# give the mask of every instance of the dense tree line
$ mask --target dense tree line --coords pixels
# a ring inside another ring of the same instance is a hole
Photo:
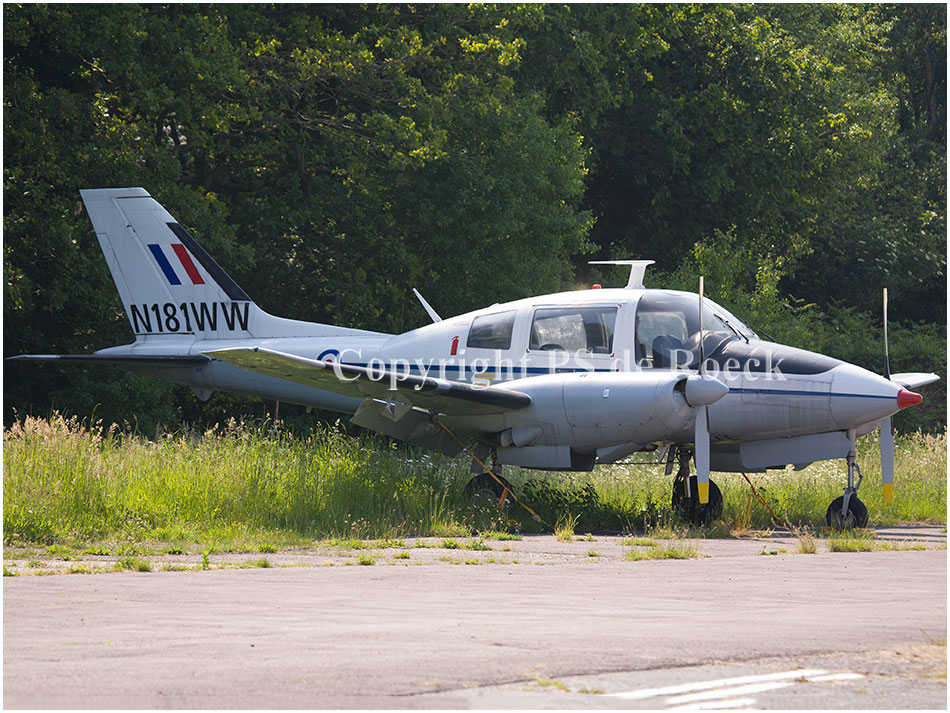
[[[275,5],[4,5],[4,352],[84,352],[129,340],[128,325],[77,192],[82,187],[142,185],[185,224],[260,305],[274,314],[388,331],[408,330],[427,321],[409,289],[415,285],[445,314],[621,275],[594,271],[586,263],[595,256],[656,258],[653,284],[689,283],[699,272],[719,277],[718,300],[747,310],[765,329],[802,325],[813,340],[819,321],[840,343],[838,356],[875,361],[866,331],[879,329],[880,288],[891,287],[894,319],[905,322],[908,346],[906,368],[946,368],[941,338],[946,323],[946,9],[944,5]],[[7,367],[5,412],[62,408],[112,419],[137,413],[149,424],[200,415],[188,392],[118,373],[33,365]],[[219,398],[208,408],[221,415],[233,405]],[[836,324],[848,324],[857,332],[844,336]]]

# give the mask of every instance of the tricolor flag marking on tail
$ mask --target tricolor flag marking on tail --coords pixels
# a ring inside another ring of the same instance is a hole
[[[201,285],[205,282],[184,245],[178,243],[171,245],[173,251],[182,267],[193,285]],[[162,245],[157,244],[147,244],[160,268],[171,285],[181,285],[182,281],[167,257]]]
[[[173,249],[189,277],[195,285],[205,284],[204,281],[191,258],[187,250],[183,244],[172,244]]]

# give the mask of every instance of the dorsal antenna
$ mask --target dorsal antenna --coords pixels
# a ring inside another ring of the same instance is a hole
[[[630,265],[630,274],[626,289],[644,289],[643,283],[643,279],[646,267],[656,262],[653,260],[608,260],[604,261],[589,261],[589,264]]]
[[[442,319],[434,309],[424,298],[419,291],[414,288],[411,289],[427,313],[434,323],[442,321]]]

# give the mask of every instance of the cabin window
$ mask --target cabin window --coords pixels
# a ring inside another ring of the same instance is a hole
[[[544,308],[536,310],[531,328],[529,346],[530,350],[577,352],[593,354],[611,354],[613,346],[613,339],[617,313],[617,307],[565,307],[563,308]]]
[[[510,349],[513,329],[516,314],[515,310],[476,317],[472,323],[466,343],[467,347],[484,349],[503,350]]]

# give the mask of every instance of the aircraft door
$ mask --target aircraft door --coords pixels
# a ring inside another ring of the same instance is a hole
[[[555,373],[579,371],[606,371],[612,369],[615,353],[615,337],[618,326],[619,305],[594,305],[544,306],[535,308],[531,315],[525,359],[530,374]]]

